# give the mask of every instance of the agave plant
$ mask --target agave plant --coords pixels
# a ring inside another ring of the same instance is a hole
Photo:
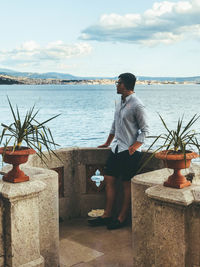
[[[198,120],[200,116],[197,116],[197,114],[194,115],[186,125],[184,128],[183,123],[184,115],[180,118],[178,119],[177,126],[175,130],[169,130],[166,123],[159,113],[159,116],[165,129],[166,129],[167,133],[156,136],[154,141],[150,148],[160,139],[163,140],[163,144],[156,150],[159,150],[165,148],[168,150],[173,151],[173,153],[180,153],[185,154],[187,150],[185,149],[192,149],[194,146],[199,152],[200,146],[197,137],[199,137],[199,133],[194,130],[191,129],[191,126]]]
[[[2,123],[1,125],[3,128],[0,138],[0,146],[4,141],[4,150],[8,149],[8,145],[12,144],[12,151],[20,150],[24,149],[24,145],[35,150],[39,157],[43,160],[43,157],[47,158],[43,152],[43,148],[46,148],[49,154],[53,153],[57,157],[56,153],[52,150],[59,146],[59,145],[55,143],[50,129],[45,124],[54,119],[60,115],[60,114],[54,116],[40,123],[36,119],[37,113],[38,115],[39,110],[35,111],[35,105],[27,112],[23,120],[19,112],[18,106],[16,106],[16,112],[15,112],[11,103],[8,97],[7,97],[10,108],[13,118],[13,122],[9,125]]]
[[[185,162],[186,160],[186,153],[194,149],[198,151],[199,154],[200,150],[200,144],[198,140],[199,136],[200,138],[200,133],[199,133],[192,129],[191,128],[194,124],[199,118],[200,116],[196,114],[192,117],[186,125],[187,126],[183,126],[184,120],[184,115],[180,118],[178,120],[177,125],[175,130],[170,130],[166,123],[160,114],[158,114],[164,127],[167,133],[163,133],[158,136],[150,136],[147,138],[154,138],[154,140],[146,152],[148,152],[153,149],[153,147],[159,142],[157,141],[162,141],[157,146],[155,151],[145,160],[139,171],[141,171],[151,159],[155,154],[157,152],[161,150],[167,150],[167,154],[183,154],[184,156]]]

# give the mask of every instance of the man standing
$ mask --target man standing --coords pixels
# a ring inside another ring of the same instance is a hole
[[[134,89],[136,78],[132,73],[124,73],[118,76],[118,80],[116,83],[117,89],[117,93],[121,95],[121,102],[117,104],[115,112],[114,119],[107,141],[98,148],[103,148],[108,147],[112,142],[111,151],[108,159],[106,165],[104,178],[106,186],[106,207],[103,215],[94,219],[88,221],[91,226],[106,225],[108,229],[117,229],[124,226],[131,201],[131,185],[130,180],[136,173],[138,169],[141,156],[141,152],[138,150],[143,143],[145,138],[148,133],[148,127],[146,115],[143,103],[135,96]],[[112,219],[112,210],[115,197],[115,180],[120,177],[123,181],[124,197],[122,207],[117,219]]]

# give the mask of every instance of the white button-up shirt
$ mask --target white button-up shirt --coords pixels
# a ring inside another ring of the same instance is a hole
[[[149,128],[147,122],[147,117],[144,106],[140,99],[136,97],[135,92],[125,98],[124,102],[121,100],[116,106],[115,114],[110,133],[116,135],[112,143],[111,148],[112,152],[114,153],[117,146],[118,146],[118,153],[126,150],[137,141],[143,143],[145,138],[149,132]]]

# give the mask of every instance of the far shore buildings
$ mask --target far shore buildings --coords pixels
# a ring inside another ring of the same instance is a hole
[[[21,77],[17,77],[1,74],[0,75],[0,85],[5,84],[9,85],[10,84],[21,84],[32,85],[53,84],[63,84],[61,85],[70,84],[79,84],[96,85],[100,84],[105,85],[114,85],[115,81],[114,79],[83,79],[77,80],[73,79],[58,79],[50,78],[46,79],[36,78]],[[162,80],[154,79],[151,80],[149,79],[146,80],[138,78],[137,83],[138,84],[144,85],[148,85],[171,84],[200,84],[200,79],[188,80],[182,81],[170,80],[166,80],[160,79]]]

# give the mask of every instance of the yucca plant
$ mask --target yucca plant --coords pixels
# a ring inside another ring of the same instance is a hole
[[[191,150],[196,150],[199,154],[200,150],[200,144],[198,140],[200,136],[200,133],[190,128],[194,125],[194,124],[199,118],[200,116],[196,114],[192,117],[186,125],[186,126],[183,125],[184,121],[184,115],[180,118],[178,120],[175,130],[170,130],[166,123],[160,114],[158,114],[164,127],[167,133],[163,133],[157,136],[150,136],[147,138],[154,138],[153,142],[152,143],[149,147],[146,152],[152,151],[156,144],[156,148],[151,155],[151,156],[146,159],[142,165],[139,171],[141,171],[152,158],[156,153],[162,150],[167,150],[166,154],[182,154],[184,155],[185,163],[186,161],[186,153],[187,153]],[[159,140],[159,146],[158,144],[157,146],[158,142]]]
[[[169,150],[174,153],[180,153],[185,154],[187,150],[186,151],[187,147],[189,151],[191,149],[194,147],[199,151],[200,147],[197,137],[200,137],[198,132],[195,132],[197,131],[191,129],[191,126],[198,120],[200,116],[197,116],[197,114],[194,115],[184,127],[183,124],[184,115],[180,118],[178,119],[177,126],[175,130],[169,130],[169,129],[166,123],[159,113],[159,116],[165,129],[166,129],[167,133],[156,136],[153,144],[152,145],[156,143],[159,139],[163,140],[163,144],[157,149],[159,150],[165,148],[167,149],[165,150]]]
[[[55,143],[50,129],[45,125],[50,121],[54,119],[60,115],[60,114],[54,116],[40,123],[36,119],[37,113],[38,115],[39,110],[35,111],[35,104],[29,111],[28,110],[23,120],[19,111],[18,106],[16,106],[16,111],[14,111],[13,107],[8,97],[7,97],[10,108],[13,118],[13,122],[9,125],[2,123],[0,124],[3,128],[0,138],[0,146],[4,142],[3,146],[5,152],[11,144],[13,151],[22,150],[24,149],[24,145],[29,148],[34,149],[39,157],[44,161],[43,158],[47,158],[43,152],[43,148],[46,148],[48,153],[51,155],[51,153],[57,157],[56,153],[52,150],[59,146],[59,145]]]

